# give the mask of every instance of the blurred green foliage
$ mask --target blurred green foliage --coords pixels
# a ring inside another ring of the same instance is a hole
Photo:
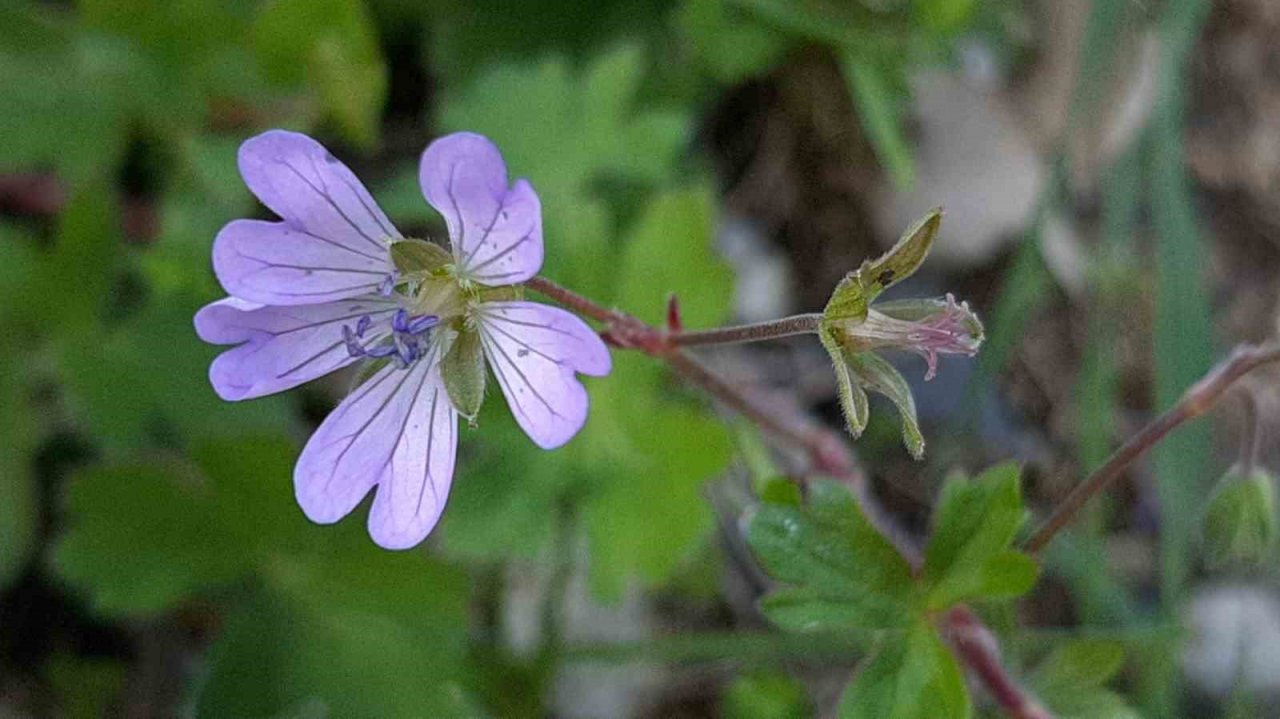
[[[232,405],[216,398],[205,377],[217,349],[198,342],[190,323],[195,310],[222,294],[208,266],[212,237],[232,218],[267,215],[244,188],[234,162],[240,141],[271,126],[311,132],[357,170],[398,226],[439,238],[443,226],[418,192],[416,156],[433,136],[462,128],[487,134],[500,146],[514,175],[530,178],[543,200],[548,277],[658,324],[669,294],[678,292],[687,327],[711,327],[729,320],[734,275],[710,245],[720,209],[698,142],[698,118],[727,88],[772,74],[797,52],[816,47],[837,63],[864,131],[889,178],[905,188],[916,174],[906,120],[911,72],[949,59],[991,10],[972,0],[616,0],[607,3],[438,0],[81,0],[0,5],[0,176],[19,180],[0,201],[0,590],[44,586],[89,621],[130,636],[148,624],[196,625],[200,663],[178,700],[196,716],[486,716],[543,701],[557,636],[534,658],[507,655],[497,627],[507,564],[563,566],[562,547],[585,547],[593,596],[610,603],[634,587],[671,592],[712,584],[722,555],[710,550],[716,518],[703,490],[738,459],[753,467],[761,506],[750,523],[749,544],[774,581],[760,608],[785,631],[875,630],[861,669],[845,690],[841,716],[967,716],[969,692],[929,617],[961,601],[997,607],[1031,587],[1037,567],[1011,546],[1025,515],[1016,467],[1000,466],[971,480],[953,476],[942,489],[922,570],[914,571],[872,527],[845,488],[820,480],[804,491],[778,477],[759,441],[739,437],[656,362],[619,352],[611,377],[589,381],[591,420],[574,442],[550,454],[533,447],[498,400],[483,406],[476,431],[464,429],[458,473],[442,524],[427,549],[395,554],[374,549],[363,529],[363,508],[334,528],[309,525],[291,496],[292,466],[307,430],[346,386],[342,377],[281,396]],[[1182,98],[1177,88],[1201,7],[1170,3],[1160,81],[1166,94],[1147,142],[1117,168],[1106,210],[1115,245],[1098,258],[1100,283],[1124,276],[1135,260],[1126,250],[1144,188],[1157,226],[1157,396],[1162,407],[1205,365],[1210,352],[1207,295],[1197,280],[1202,254],[1181,161]],[[1132,716],[1106,686],[1125,661],[1112,646],[1067,643],[1027,676],[1059,716]],[[129,681],[128,650],[106,660],[63,642],[26,668],[66,717],[112,712]],[[1171,519],[1164,525],[1166,599],[1182,601],[1194,494],[1208,442],[1192,431],[1165,448],[1156,460]],[[1009,268],[984,366],[993,374],[1005,364],[1023,326],[1051,284],[1035,230]],[[787,673],[754,670],[731,681],[721,700],[726,717],[803,716],[815,710],[802,685]],[[1094,430],[1081,453],[1091,465],[1105,452],[1116,398],[1106,340],[1097,340],[1082,383],[1082,422]],[[1051,559],[1082,604],[1124,592],[1098,563]],[[1120,19],[1098,10],[1088,57],[1099,56]],[[1096,291],[1099,314],[1126,302],[1123,287]],[[895,384],[892,394],[914,430],[909,391]]]

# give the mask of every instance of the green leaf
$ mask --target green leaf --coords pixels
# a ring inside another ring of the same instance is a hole
[[[974,15],[977,4],[974,0],[913,0],[912,5],[913,15],[921,24],[937,33],[946,34],[958,32],[964,29]]]
[[[69,528],[58,543],[53,559],[61,575],[74,586],[87,593],[98,611],[115,614],[143,614],[161,611],[198,589],[233,579],[249,570],[244,547],[220,525],[212,512],[212,491],[198,470],[186,462],[127,464],[88,470],[72,478],[67,500]]]
[[[1194,188],[1188,174],[1184,144],[1187,64],[1211,7],[1207,2],[1169,4],[1159,21],[1160,57],[1156,70],[1155,102],[1144,149],[1148,165],[1151,222],[1154,234],[1153,359],[1154,407],[1163,409],[1176,403],[1187,388],[1197,382],[1214,358],[1213,305],[1208,274],[1210,245],[1198,227]],[[1152,450],[1160,515],[1160,563],[1161,599],[1172,605],[1182,601],[1193,562],[1190,557],[1203,502],[1203,484],[1211,475],[1207,459],[1213,456],[1211,428],[1207,423],[1191,423],[1177,429]]]
[[[292,87],[306,85],[350,141],[368,147],[377,140],[387,85],[386,69],[371,16],[362,0],[274,0],[264,6],[254,23],[253,40],[259,61],[268,78],[279,84]]]
[[[617,270],[615,303],[649,323],[660,325],[665,322],[666,299],[671,294],[679,295],[685,327],[715,327],[727,318],[728,301],[732,294],[733,274],[727,264],[716,255],[711,247],[713,200],[709,189],[701,188],[661,194],[653,199],[628,234]]]
[[[77,192],[60,215],[56,242],[51,253],[45,257],[42,275],[37,285],[46,319],[55,320],[57,329],[82,338],[83,333],[98,320],[109,303],[108,295],[120,265],[119,258],[120,235],[114,194],[105,182],[87,185]]]
[[[664,580],[692,551],[713,526],[711,514],[702,494],[702,485],[726,468],[732,447],[723,424],[699,410],[662,404],[631,417],[618,418],[625,411],[626,384],[611,384],[608,393],[594,392],[595,411],[607,412],[618,419],[621,431],[613,440],[623,446],[613,453],[602,442],[610,441],[603,432],[584,437],[580,452],[594,454],[592,465],[598,467],[608,457],[625,458],[626,474],[610,473],[607,484],[596,487],[584,513],[592,553],[591,586],[603,597],[618,597],[628,581],[639,579],[648,586]],[[626,369],[619,375],[616,359],[613,382],[625,382]],[[622,362],[647,363],[649,358],[630,357]]]
[[[925,260],[939,230],[942,217],[942,209],[934,209],[910,227],[901,237],[893,247],[877,259],[865,261],[859,269],[846,275],[837,286],[824,310],[824,321],[829,324],[845,321],[861,321],[866,317],[869,306],[881,292],[913,274]]]
[[[1101,686],[1118,673],[1124,666],[1124,649],[1122,645],[1112,641],[1087,639],[1068,642],[1039,664],[1031,678],[1036,687],[1043,691],[1053,690],[1067,692],[1081,688]]]
[[[478,715],[466,698],[459,681],[466,638],[466,582],[461,572],[423,558],[419,553],[390,554],[364,544],[361,551],[326,560],[283,564],[267,576],[268,584],[230,616],[209,656],[210,672],[197,691],[196,712],[197,717],[255,717],[320,713],[330,716],[383,718],[437,716],[462,717]]]
[[[191,462],[179,459],[124,462],[85,470],[71,479],[66,504],[69,527],[57,544],[53,559],[62,577],[86,593],[100,612],[134,615],[158,612],[200,589],[241,578],[273,554],[305,547],[305,531],[311,527],[296,509],[290,480],[297,448],[290,442],[270,437],[243,440],[206,442],[194,448]]]
[[[36,490],[31,470],[38,426],[32,419],[37,416],[28,395],[27,372],[19,354],[0,353],[0,439],[0,510],[0,548],[0,589],[4,588],[24,567],[29,557],[34,538],[37,517]],[[5,324],[0,320],[0,330]]]
[[[811,484],[808,508],[783,505],[763,505],[751,519],[748,531],[749,544],[770,576],[796,587],[779,590],[765,599],[761,606],[770,618],[789,629],[821,631],[833,626],[869,628],[904,627],[910,622],[914,604],[912,571],[894,547],[869,524],[846,488],[831,480],[821,480]]]
[[[912,151],[904,135],[898,107],[902,99],[893,94],[882,76],[884,70],[871,63],[860,58],[858,52],[850,50],[842,54],[841,64],[864,129],[881,163],[888,172],[896,187],[902,190],[910,189],[914,185],[915,175]]]
[[[465,418],[474,421],[484,400],[486,379],[486,365],[478,331],[464,330],[458,334],[441,364],[440,370],[449,398],[456,409]]]
[[[677,28],[693,50],[700,64],[716,79],[725,83],[736,83],[765,71],[780,61],[791,43],[785,38],[765,27],[726,0],[684,0],[676,14],[675,21]]]
[[[632,39],[658,35],[663,32],[671,0],[613,0],[608,3],[585,5],[578,0],[540,0],[536,3],[512,3],[505,0],[429,0],[425,2],[399,0],[409,8],[416,9],[429,23],[430,41],[426,43],[429,66],[444,77],[444,87],[465,85],[476,73],[501,62],[528,61],[558,52],[574,59],[588,57],[621,38]],[[388,2],[377,5],[381,11]]]
[[[967,719],[973,712],[962,674],[952,655],[939,639],[933,627],[923,620],[917,620],[901,639],[891,639],[860,668],[840,699],[839,714],[842,719]]]
[[[225,348],[203,344],[195,334],[190,322],[200,304],[185,293],[170,297],[155,297],[139,313],[109,330],[98,328],[92,352],[86,352],[82,335],[60,326],[64,333],[55,339],[58,367],[67,386],[71,408],[84,418],[100,440],[115,451],[160,443],[171,446],[224,437],[241,437],[288,428],[293,420],[286,397],[271,397],[236,403],[223,401],[215,395],[208,381],[209,362]]]
[[[727,719],[803,719],[812,716],[813,712],[804,685],[794,678],[781,673],[752,673],[739,676],[728,687],[723,698],[723,716]]]
[[[1057,716],[1066,719],[1138,719],[1139,715],[1118,695],[1104,688],[1104,684],[1118,673],[1124,666],[1124,649],[1119,643],[1100,640],[1077,640],[1065,644],[1040,663],[1028,679],[1028,683],[1035,693]]]
[[[527,177],[543,198],[544,228],[548,249],[544,273],[592,297],[603,297],[613,288],[611,278],[625,275],[600,271],[612,261],[615,214],[601,188],[603,181],[612,180],[649,189],[670,175],[690,132],[688,112],[641,107],[635,99],[646,66],[644,54],[634,46],[621,46],[590,60],[580,72],[562,58],[548,58],[532,64],[498,66],[479,77],[466,91],[449,97],[442,109],[442,124],[446,129],[471,130],[487,135],[500,147],[514,176]],[[698,249],[708,246],[701,239]]]
[[[0,165],[7,170],[52,168],[75,187],[85,180],[100,179],[103,173],[115,167],[125,149],[127,119],[132,109],[127,84],[131,82],[137,91],[145,93],[155,89],[150,77],[140,70],[136,52],[103,38],[70,33],[64,25],[33,17],[34,12],[7,11],[2,23],[9,30],[0,48],[0,84],[5,88],[6,100],[0,107]],[[31,37],[52,40],[12,49],[8,38],[23,36],[32,29]]]
[[[86,719],[110,715],[117,704],[126,680],[128,667],[123,661],[102,658],[73,652],[73,647],[68,647],[51,656],[44,665],[43,677],[48,681],[53,694],[58,700],[59,715],[71,719]]]
[[[945,484],[934,514],[933,531],[926,548],[924,579],[929,589],[928,607],[933,610],[944,609],[960,602],[978,599],[998,599],[1018,596],[1033,587],[1039,568],[1028,556],[1009,548],[1025,517],[1019,485],[1019,470],[1016,464],[1006,463],[991,468],[972,481],[954,475]]]

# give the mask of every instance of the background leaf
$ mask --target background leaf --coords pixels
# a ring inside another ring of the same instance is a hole
[[[253,31],[254,49],[269,80],[287,86],[306,86],[313,92],[328,116],[333,118],[349,141],[368,146],[378,138],[382,106],[386,92],[386,68],[371,15],[361,0],[273,0],[266,4],[255,20]]]
[[[932,626],[918,620],[901,640],[889,640],[860,667],[841,698],[839,712],[840,719],[932,719],[938,717],[965,719],[971,715],[972,709],[963,677],[954,659],[938,638]]]
[[[1017,464],[1005,463],[991,468],[971,481],[953,475],[945,484],[934,514],[933,530],[926,548],[924,578],[929,587],[929,605],[931,609],[943,609],[963,601],[985,598],[1004,598],[1017,596],[1029,590],[1037,577],[1038,567],[1030,558],[1009,548],[1026,514],[1022,504]]]
[[[769,618],[790,630],[821,631],[836,628],[874,628],[903,627],[910,623],[914,606],[912,571],[893,546],[871,527],[846,489],[834,481],[822,480],[811,483],[807,508],[782,505],[763,505],[750,520],[748,542],[770,576],[795,587],[777,590],[766,598],[761,607]]]

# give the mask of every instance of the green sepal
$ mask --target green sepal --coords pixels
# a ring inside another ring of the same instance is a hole
[[[446,265],[451,263],[453,259],[449,251],[437,244],[419,239],[405,238],[394,241],[390,246],[390,252],[393,263],[398,272],[404,277],[429,276],[439,273]]]
[[[1015,463],[1004,463],[991,468],[971,481],[957,474],[947,480],[934,513],[933,531],[926,547],[923,577],[928,590],[928,607],[932,610],[942,610],[964,601],[984,599],[1005,599],[1018,596],[1031,589],[1038,577],[1038,566],[1028,555],[1010,548],[1025,517],[1019,481],[1019,469]]]
[[[845,359],[846,353],[825,322],[819,325],[818,337],[831,358],[837,382],[837,393],[848,431],[854,439],[860,437],[866,426],[869,418],[869,403],[866,393],[855,379]]]
[[[1223,479],[1219,488],[1211,499],[1204,516],[1203,533],[1207,558],[1212,565],[1219,566],[1235,562],[1250,564],[1262,563],[1271,558],[1275,550],[1277,534],[1276,503],[1273,476],[1262,470],[1255,470],[1248,476],[1233,468]]]
[[[456,410],[470,421],[474,420],[483,402],[486,382],[485,363],[479,333],[473,330],[463,329],[457,336],[441,364],[441,374],[450,399]]]
[[[898,410],[902,427],[902,434],[905,447],[914,459],[921,459],[924,453],[925,443],[918,421],[914,400],[908,383],[899,371],[880,356],[872,352],[862,352],[856,353],[845,351],[843,355],[849,370],[864,389],[881,394],[891,400]]]
[[[824,310],[824,320],[828,322],[853,320],[860,321],[865,318],[870,304],[883,291],[913,274],[925,260],[939,229],[942,216],[941,208],[936,208],[912,225],[891,249],[877,259],[864,262],[859,269],[846,275],[837,286]]]

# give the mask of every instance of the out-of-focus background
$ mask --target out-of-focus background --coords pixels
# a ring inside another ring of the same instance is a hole
[[[915,389],[929,451],[923,463],[906,456],[892,407],[878,405],[856,451],[883,502],[912,530],[923,532],[935,490],[950,468],[979,469],[1005,457],[1025,462],[1028,504],[1042,512],[1234,344],[1275,334],[1280,246],[1280,4],[1270,0],[540,0],[88,0],[0,6],[0,717],[701,717],[802,717],[828,713],[859,652],[773,639],[753,605],[764,587],[738,529],[753,471],[794,471],[793,460],[680,385],[652,360],[617,352],[612,376],[588,382],[592,418],[578,439],[555,453],[536,450],[494,400],[464,439],[445,520],[424,547],[400,554],[376,550],[363,531],[363,508],[335,527],[310,526],[292,500],[291,466],[305,438],[351,383],[343,374],[279,396],[234,405],[217,400],[205,377],[215,350],[193,335],[192,313],[222,294],[210,269],[211,238],[230,219],[268,216],[239,180],[234,153],[242,140],[273,126],[309,132],[354,169],[404,234],[440,238],[443,226],[417,190],[416,157],[434,136],[465,128],[489,135],[543,198],[548,277],[655,322],[676,291],[691,329],[820,309],[837,281],[932,206],[947,209],[934,256],[897,296],[958,295],[985,318],[989,340],[977,360],[949,358],[927,385],[919,358],[899,358]],[[1125,667],[1109,686],[1145,717],[1275,716],[1280,686],[1280,597],[1274,563],[1246,570],[1209,567],[1198,536],[1203,505],[1249,431],[1242,392],[1205,420],[1176,434],[1048,552],[1044,579],[1015,612],[990,618],[1017,673],[1069,635],[1122,645]],[[810,338],[706,352],[708,363],[772,402],[840,426],[832,375],[818,342]],[[1275,375],[1251,380],[1262,437],[1276,435]],[[1261,465],[1276,468],[1275,442],[1262,442]]]

